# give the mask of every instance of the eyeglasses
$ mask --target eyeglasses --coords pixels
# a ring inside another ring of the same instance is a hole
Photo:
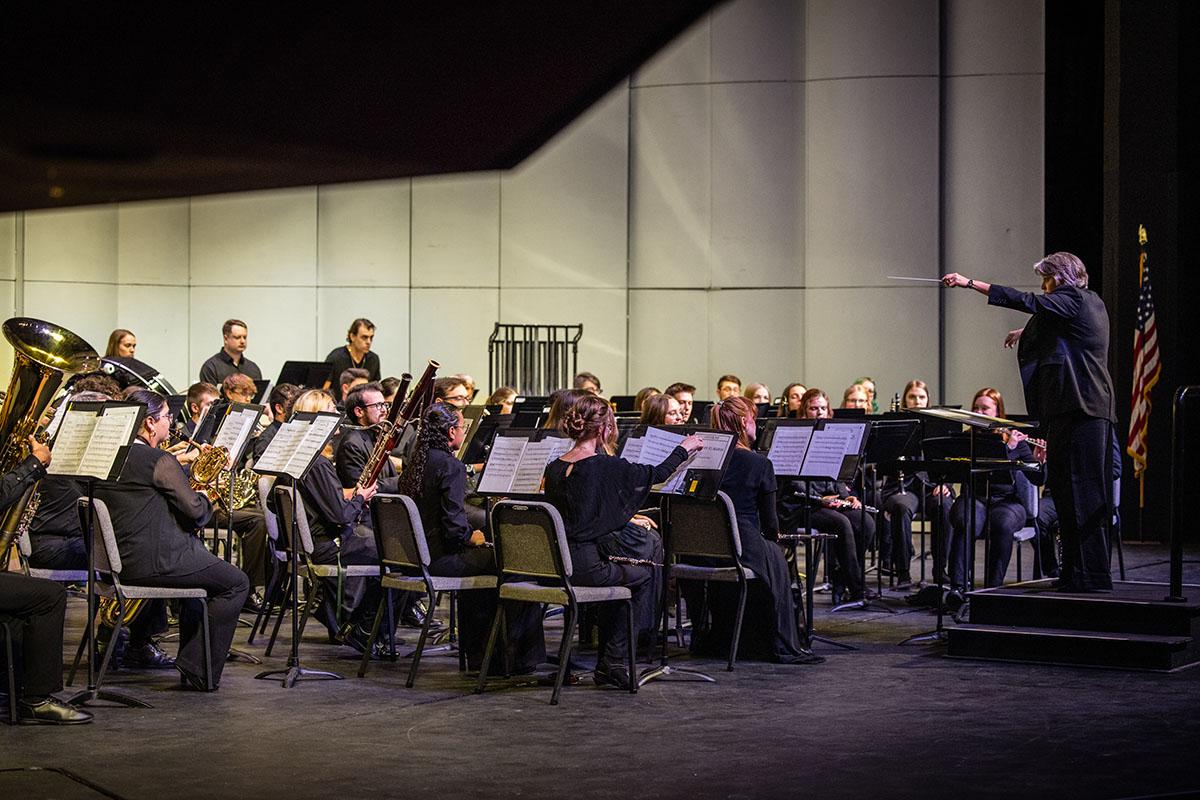
[[[371,403],[366,405],[367,408],[378,408],[387,409],[391,407],[391,403],[387,401],[379,401],[381,402]]]
[[[445,401],[453,403],[456,402],[465,402],[469,399],[468,395],[456,395],[454,396],[450,396],[444,397]]]

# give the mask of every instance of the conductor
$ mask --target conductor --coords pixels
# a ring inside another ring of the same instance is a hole
[[[1032,315],[1025,327],[1008,333],[1004,346],[1015,347],[1028,412],[1038,418],[1047,442],[1048,470],[1047,480],[1059,509],[1063,554],[1062,574],[1055,587],[1068,592],[1111,591],[1109,527],[1112,465],[1110,443],[1115,416],[1112,381],[1107,369],[1109,322],[1104,303],[1096,293],[1087,289],[1088,277],[1083,261],[1071,253],[1059,252],[1046,256],[1033,267],[1042,280],[1042,294],[1037,295],[951,273],[941,278],[944,286],[970,288],[988,296],[988,303]]]

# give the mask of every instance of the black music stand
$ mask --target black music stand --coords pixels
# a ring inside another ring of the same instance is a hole
[[[332,365],[323,361],[296,361],[290,360],[284,362],[275,384],[289,383],[304,388],[322,388],[332,379]]]
[[[54,443],[60,457],[57,463],[52,459],[53,474],[86,482],[87,512],[84,521],[84,538],[87,556],[87,594],[88,614],[83,637],[88,649],[86,688],[72,695],[66,702],[73,706],[85,705],[99,700],[137,708],[153,708],[150,704],[115,690],[99,688],[96,683],[95,663],[97,646],[95,630],[97,623],[96,571],[93,567],[94,539],[94,488],[97,480],[117,481],[127,458],[129,449],[146,415],[146,408],[143,404],[114,401],[100,402],[68,402]],[[114,429],[102,430],[100,422],[112,409],[123,409],[112,416]],[[126,418],[127,432],[115,430],[117,415]],[[95,420],[94,426],[85,417]]]
[[[882,598],[882,570],[878,568],[882,562],[883,520],[882,508],[879,500],[878,475],[881,464],[885,472],[892,471],[902,456],[912,455],[921,423],[916,418],[900,419],[881,419],[869,418],[871,425],[863,461],[872,474],[870,485],[872,502],[877,507],[876,526],[875,570],[877,579],[877,592]],[[864,491],[867,484],[864,473]],[[863,565],[865,574],[865,560]]]
[[[280,677],[282,688],[292,688],[299,680],[340,680],[344,677],[335,672],[302,668],[299,654],[299,552],[297,512],[299,484],[332,436],[342,418],[341,414],[322,412],[297,412],[280,429],[255,467],[262,474],[291,477],[294,481],[290,492],[292,504],[289,532],[291,587],[291,639],[287,668],[280,670],[269,670],[256,674],[254,679],[267,680]]]

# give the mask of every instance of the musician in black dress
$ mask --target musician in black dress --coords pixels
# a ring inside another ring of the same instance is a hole
[[[984,582],[987,587],[1002,586],[1011,558],[1014,533],[1024,527],[1028,512],[1018,493],[1017,480],[1013,471],[993,471],[984,476],[977,476],[974,485],[974,509],[976,537],[988,539]],[[949,552],[950,583],[952,592],[960,593],[966,589],[964,557],[970,521],[965,494],[954,501],[951,511],[951,538]],[[1003,397],[995,388],[985,387],[978,391],[972,401],[972,411],[994,417],[1003,417],[1005,412]],[[1025,435],[1015,430],[1003,434],[1007,447],[1009,458],[1014,461],[1033,463],[1035,457]],[[1038,486],[1043,482],[1042,472],[1038,471],[1023,478]],[[962,600],[957,595],[952,600]]]
[[[785,555],[775,542],[779,529],[776,507],[776,483],[773,465],[767,457],[750,449],[756,434],[756,406],[744,397],[734,395],[713,406],[710,412],[712,428],[733,433],[738,440],[720,487],[733,503],[742,547],[741,563],[754,572],[757,579],[749,583],[738,654],[787,664],[818,663],[823,660],[801,646],[798,637],[795,603],[791,588],[792,577]],[[708,587],[708,604],[712,621],[710,632],[713,641],[723,653],[728,653],[736,614],[737,588],[734,584],[714,583]],[[681,581],[690,609],[698,610],[703,596],[696,582]],[[698,650],[710,649],[693,646]]]
[[[1017,310],[1032,315],[1024,328],[1009,333],[1005,345],[1016,348],[1028,413],[1037,417],[1046,439],[1050,487],[1059,511],[1064,555],[1058,587],[1066,591],[1106,591],[1112,588],[1110,566],[1111,472],[1109,445],[1116,417],[1112,383],[1108,370],[1109,319],[1102,299],[1089,289],[1085,264],[1074,254],[1059,252],[1044,257],[1033,269],[1042,279],[1042,294],[1026,293],[952,273],[942,277],[945,285],[972,288],[987,295],[989,304]]]
[[[400,491],[416,501],[429,547],[431,574],[446,576],[494,575],[498,573],[493,550],[487,544],[483,532],[469,525],[464,504],[466,489],[466,468],[453,454],[463,443],[465,428],[461,412],[449,405],[433,404],[426,412],[413,456],[401,479]],[[510,602],[506,605],[507,644],[511,667],[517,674],[529,672],[546,659],[541,607],[534,604]],[[478,590],[459,593],[457,602],[460,640],[470,670],[480,669],[490,625],[496,611],[497,594],[493,591]],[[498,648],[494,655],[492,670],[503,669],[503,653]]]
[[[623,530],[646,500],[653,485],[666,479],[693,452],[704,445],[699,436],[689,436],[658,466],[633,464],[608,454],[616,439],[616,421],[607,402],[595,396],[580,398],[562,420],[560,429],[575,441],[571,450],[548,465],[545,475],[545,498],[562,513],[574,571],[572,581],[581,586],[627,586],[631,591],[635,636],[642,622],[653,617],[652,575],[649,567],[612,563],[604,553],[604,542]],[[600,649],[594,679],[597,684],[628,688],[632,676],[626,675],[627,629],[624,603],[604,603],[599,612]]]
[[[145,390],[134,393],[129,399],[144,404],[148,411],[134,444],[130,448],[118,483],[100,482],[93,493],[107,504],[123,564],[121,579],[148,586],[205,588],[210,625],[209,664],[214,690],[218,685],[249,586],[246,575],[235,566],[209,552],[195,532],[207,524],[213,512],[207,497],[191,489],[188,476],[174,456],[157,446],[167,439],[172,416],[163,396]],[[186,685],[203,691],[202,634],[200,600],[181,600],[179,648],[175,663]]]

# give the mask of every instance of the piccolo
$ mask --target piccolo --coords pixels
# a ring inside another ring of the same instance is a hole
[[[657,567],[662,568],[663,564],[646,559],[642,559],[613,555],[608,555],[607,560],[612,563],[628,565]]]

